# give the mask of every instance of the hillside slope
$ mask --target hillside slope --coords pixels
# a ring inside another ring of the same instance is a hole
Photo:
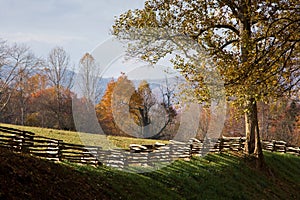
[[[204,158],[195,158],[190,161],[177,161],[172,164],[158,171],[142,174],[138,174],[122,172],[108,167],[102,167],[96,168],[89,166],[72,165],[67,163],[54,163],[18,153],[14,153],[0,147],[0,199],[300,199],[300,194],[298,190],[300,187],[300,158],[293,156],[269,153],[265,153],[266,161],[271,168],[274,175],[270,176],[255,170],[249,167],[246,160],[232,154],[219,154],[209,155]]]

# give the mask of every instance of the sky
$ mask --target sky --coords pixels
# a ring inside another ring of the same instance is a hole
[[[0,38],[6,40],[11,43],[15,42],[25,44],[29,46],[37,56],[46,57],[51,49],[57,46],[63,47],[69,54],[73,63],[77,64],[79,60],[85,52],[90,52],[100,44],[107,40],[111,37],[110,31],[114,21],[115,17],[130,9],[142,8],[144,4],[144,0],[0,0]]]
[[[63,47],[70,56],[71,60],[71,66],[75,66],[75,72],[80,59],[87,52],[92,54],[101,68],[102,72],[101,77],[118,77],[122,71],[134,78],[147,79],[151,78],[156,79],[165,75],[165,73],[157,69],[164,65],[165,69],[171,65],[167,59],[161,61],[160,66],[152,67],[145,62],[125,61],[123,54],[126,48],[120,43],[112,39],[111,31],[115,18],[130,9],[140,9],[144,7],[144,0],[0,0],[0,38],[6,40],[10,43],[26,44],[34,52],[36,56],[46,58],[51,50],[58,46]],[[135,69],[140,68],[140,70]]]

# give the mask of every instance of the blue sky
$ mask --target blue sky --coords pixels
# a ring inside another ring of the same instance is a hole
[[[46,57],[49,51],[56,46],[62,46],[70,54],[72,62],[76,65],[82,55],[86,52],[91,52],[97,45],[110,37],[110,30],[115,17],[129,9],[142,8],[144,4],[144,0],[0,0],[0,38],[4,39],[10,42],[24,43],[31,47],[36,55]]]

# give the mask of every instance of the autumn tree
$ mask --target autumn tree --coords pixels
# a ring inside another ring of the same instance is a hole
[[[116,81],[112,80],[108,83],[105,93],[100,102],[96,106],[96,111],[99,122],[104,132],[109,135],[122,135],[147,138],[159,138],[163,136],[162,133],[167,127],[176,115],[176,112],[171,105],[169,107],[164,104],[162,100],[157,99],[153,93],[148,82],[142,80],[136,90],[132,81],[128,79],[124,72]]]
[[[129,41],[128,53],[133,56],[138,56],[145,60],[155,63],[170,53],[177,53],[174,65],[189,81],[193,83],[194,97],[201,101],[211,99],[211,93],[207,79],[215,79],[214,74],[206,74],[212,71],[219,75],[224,82],[226,94],[244,111],[247,141],[245,147],[245,151],[256,156],[258,167],[262,167],[264,163],[260,140],[257,113],[257,102],[262,100],[266,101],[270,98],[279,96],[299,88],[300,77],[299,62],[299,44],[300,40],[299,5],[297,0],[253,1],[241,1],[223,0],[209,1],[205,0],[197,1],[188,1],[146,0],[144,9],[130,10],[118,17],[113,28],[113,34],[120,39]],[[199,60],[203,59],[203,51],[209,57],[215,68],[207,68],[207,64],[199,65]]]
[[[71,84],[70,78],[72,74],[67,74],[67,70],[69,59],[63,49],[59,48],[54,49],[50,54],[48,59],[48,63],[43,62],[41,58],[36,57],[27,45],[13,44],[9,44],[0,39],[0,109],[1,113],[0,120],[4,122],[25,125],[29,125],[44,126],[53,128],[74,129],[71,108],[71,98],[72,94],[69,89]]]
[[[44,91],[48,88],[49,84],[48,79],[46,75],[42,73],[39,73],[39,71],[35,71],[37,72],[26,80],[28,81],[25,83],[27,88],[26,88],[29,94],[28,100],[27,116],[25,120],[25,125],[37,126],[46,127],[46,117],[44,117],[48,111],[41,105],[45,102],[40,100],[42,99],[37,100],[38,94],[40,94],[40,92]]]
[[[149,85],[146,81],[142,81],[139,85],[138,89],[134,93],[131,97],[129,104],[129,110],[136,124],[140,126],[141,128],[141,133],[140,133],[144,138],[150,137],[150,128],[151,120],[150,111],[153,106],[157,103],[157,101],[154,95],[153,95]]]
[[[172,104],[173,92],[174,89],[170,87],[167,83],[165,88],[161,86],[160,89],[161,95],[161,99],[158,98],[158,96],[154,95],[151,88],[149,83],[143,79],[140,83],[137,89],[131,97],[129,105],[129,109],[132,116],[136,124],[141,127],[141,136],[145,138],[157,139],[163,137],[163,133],[171,123],[174,119],[177,113]]]
[[[297,117],[300,116],[300,106],[295,99],[290,99],[286,97],[282,97],[273,102],[271,102],[263,107],[260,104],[259,109],[261,110],[263,109],[264,111],[260,113],[260,118],[262,118],[265,120],[261,120],[261,126],[264,126],[262,134],[263,139],[271,140],[275,139],[276,140],[283,140],[293,145],[297,145],[297,134],[297,130]]]
[[[103,96],[100,102],[96,105],[96,109],[97,117],[101,126],[101,127],[105,134],[110,135],[123,135],[121,131],[117,126],[114,121],[114,119],[112,111],[112,101],[111,103],[112,96],[116,83],[114,80],[111,80],[107,85],[107,87]]]
[[[128,101],[127,95],[132,93],[134,91],[134,87],[133,83],[129,80],[125,74],[122,74],[116,81],[112,80],[107,84],[107,87],[101,100],[96,106],[96,111],[99,122],[105,134],[112,135],[122,135],[131,136],[134,130],[130,127],[129,114],[128,110],[129,110],[128,104],[129,100]]]
[[[29,114],[26,121],[27,125],[44,127],[51,128],[57,128],[67,130],[75,130],[74,125],[72,111],[72,99],[73,93],[69,89],[65,88],[60,89],[61,100],[60,105],[61,103],[60,118],[61,122],[60,123],[61,127],[58,127],[57,118],[57,108],[54,106],[57,102],[56,92],[56,88],[52,86],[53,87],[48,87],[44,89],[36,91],[35,93],[32,93],[30,100],[31,105]]]

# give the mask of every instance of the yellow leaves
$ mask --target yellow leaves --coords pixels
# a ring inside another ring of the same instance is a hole
[[[207,1],[160,1],[148,0],[146,3],[146,8],[131,13],[126,19],[121,15],[123,22],[116,25],[125,33],[128,25],[140,28],[149,28],[157,27],[170,30],[168,33],[183,35],[205,49],[207,54],[214,59],[217,71],[225,82],[227,95],[233,96],[238,100],[245,100],[245,94],[249,94],[257,100],[265,99],[265,96],[274,96],[280,93],[284,84],[290,84],[293,77],[297,77],[296,70],[293,74],[286,69],[291,66],[289,59],[300,57],[295,53],[291,52],[293,48],[299,50],[299,45],[292,46],[286,39],[299,38],[299,26],[294,23],[288,24],[298,18],[293,7],[286,6],[278,7],[265,1],[261,3],[250,5],[246,3],[233,8],[231,4],[222,2],[221,4],[215,1],[205,2]],[[182,74],[194,87],[194,94],[196,98],[206,99],[209,94],[204,86],[205,78],[210,75],[205,73],[205,67],[198,64],[191,60],[185,60],[181,57],[177,57],[172,61],[175,69],[179,70]],[[157,61],[168,53],[173,53],[166,44],[155,46],[157,38],[173,42],[167,35],[149,33],[149,38],[141,37],[133,38],[140,43],[136,49],[140,54],[142,58],[148,61]],[[234,41],[227,46],[221,49],[222,45]],[[149,48],[143,49],[145,43]],[[284,12],[287,10],[291,12]]]

